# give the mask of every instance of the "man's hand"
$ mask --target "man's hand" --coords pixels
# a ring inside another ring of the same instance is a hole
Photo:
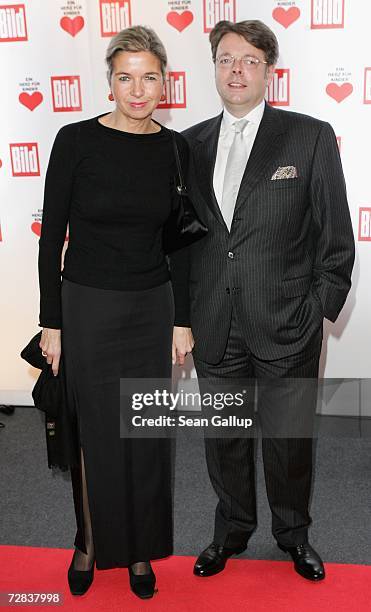
[[[175,326],[173,332],[172,357],[172,361],[173,365],[177,364],[180,365],[184,365],[186,355],[191,352],[194,346],[194,341],[192,332],[190,327],[179,327]]]
[[[52,364],[52,369],[54,376],[57,376],[58,372],[61,353],[61,330],[59,329],[44,328],[42,332],[41,339],[39,345],[42,351],[43,356],[45,357],[48,364]]]

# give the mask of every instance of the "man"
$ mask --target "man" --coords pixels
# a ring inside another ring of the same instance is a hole
[[[191,198],[209,231],[208,236],[190,248],[190,322],[195,342],[194,360],[198,378],[253,378],[260,380],[283,378],[317,378],[322,339],[323,317],[335,322],[351,286],[350,278],[354,259],[354,240],[336,138],[330,125],[308,116],[272,108],[264,100],[265,92],[272,79],[278,57],[278,45],[274,33],[260,21],[227,22],[221,20],[210,34],[217,89],[224,106],[222,114],[184,131],[191,150],[189,189]],[[312,466],[312,439],[278,435],[263,439],[263,456],[267,493],[272,513],[272,530],[279,547],[291,555],[297,572],[307,579],[320,580],[325,576],[323,562],[308,542],[309,512]],[[253,439],[205,439],[208,471],[219,500],[216,510],[214,540],[200,555],[193,572],[199,576],[210,576],[223,570],[228,558],[243,551],[256,525],[255,480]],[[178,329],[175,341],[179,359],[184,360],[180,346],[192,346],[192,332]],[[299,393],[295,408],[300,411]]]

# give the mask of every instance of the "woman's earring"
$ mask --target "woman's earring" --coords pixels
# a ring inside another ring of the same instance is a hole
[[[112,93],[111,92],[108,96],[108,98],[110,101],[114,101],[114,97]]]
[[[164,94],[162,94],[160,100],[161,102],[162,100],[162,102],[166,100],[166,95]]]

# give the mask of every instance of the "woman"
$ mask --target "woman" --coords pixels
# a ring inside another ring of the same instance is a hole
[[[185,277],[172,261],[175,309],[167,262],[162,247],[162,230],[171,209],[176,169],[171,132],[151,118],[163,94],[167,52],[152,29],[136,26],[122,31],[111,40],[106,57],[112,99],[116,105],[112,113],[62,127],[56,138],[47,171],[39,262],[41,306],[40,324],[43,328],[40,346],[54,373],[58,372],[61,350],[63,355],[69,404],[76,412],[80,445],[80,466],[71,470],[77,523],[76,547],[68,573],[70,589],[75,596],[85,593],[93,581],[94,563],[98,569],[129,567],[131,589],[141,598],[152,597],[155,587],[155,577],[149,561],[172,553],[172,505],[170,483],[170,447],[166,439],[120,439],[119,412],[119,378],[170,378],[173,335],[173,361],[183,362],[185,353],[192,351],[193,342],[188,323]],[[65,258],[62,284],[60,277],[60,260],[68,224],[69,242]],[[184,164],[187,157],[186,141],[175,135]]]

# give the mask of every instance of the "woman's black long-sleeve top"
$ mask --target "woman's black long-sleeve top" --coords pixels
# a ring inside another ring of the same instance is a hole
[[[62,275],[68,280],[98,288],[121,290],[138,290],[151,288],[166,282],[170,277],[168,261],[162,249],[162,231],[175,197],[176,166],[170,130],[162,126],[160,132],[148,134],[134,134],[103,126],[98,117],[64,126],[57,134],[52,150],[46,176],[42,228],[39,246],[40,326],[59,329],[62,325],[61,308],[61,256],[68,226],[68,243]],[[175,254],[170,259],[171,274],[175,303],[175,325],[189,326],[188,276],[184,258]],[[188,145],[181,135],[175,134],[185,175],[188,161]]]

